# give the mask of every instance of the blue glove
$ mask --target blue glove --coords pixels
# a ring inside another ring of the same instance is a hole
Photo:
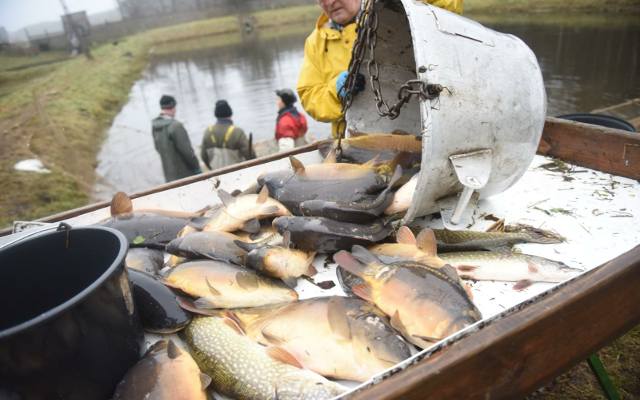
[[[348,71],[344,71],[339,74],[336,83],[336,90],[340,98],[344,98],[346,95],[345,86],[347,79],[348,75]],[[361,92],[365,89],[365,78],[360,72],[356,76],[355,83],[352,92],[353,96]]]

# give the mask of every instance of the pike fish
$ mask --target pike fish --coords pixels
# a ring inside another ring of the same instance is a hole
[[[519,230],[516,232],[492,232],[470,231],[452,231],[444,229],[433,229],[437,242],[438,250],[443,252],[449,251],[494,250],[504,248],[510,248],[514,245],[520,243],[531,243],[550,244],[561,243],[564,239],[556,234],[550,232],[524,225],[519,225]]]
[[[295,287],[297,278],[303,275],[310,276],[316,275],[317,271],[312,264],[315,256],[315,252],[306,252],[299,250],[289,248],[288,232],[285,232],[285,242],[283,246],[274,246],[268,245],[264,246],[236,241],[236,245],[248,251],[244,259],[244,265],[256,271],[268,276],[281,279],[290,287]]]
[[[340,202],[344,203],[357,202],[384,189],[387,185],[387,177],[377,173],[372,164],[323,163],[305,166],[294,157],[289,157],[293,171],[289,170],[272,172],[261,175],[258,179],[259,186],[267,187],[270,195],[282,203],[295,215],[301,215],[300,203],[309,200],[319,200]]]
[[[317,374],[307,370],[297,368],[277,360],[269,355],[269,350],[243,335],[241,330],[234,321],[228,318],[210,317],[197,317],[184,331],[185,339],[191,349],[194,358],[202,370],[212,378],[212,386],[221,394],[240,400],[283,400],[306,399],[310,400],[331,399],[346,391],[346,387],[330,381]]]
[[[125,267],[147,273],[155,276],[162,267],[164,260],[164,253],[159,250],[144,248],[130,248],[127,253],[125,261]]]
[[[462,279],[482,280],[511,281],[517,282],[514,289],[522,289],[528,286],[533,282],[561,282],[577,276],[582,270],[570,267],[561,262],[548,259],[542,257],[510,252],[473,251],[469,252],[441,253],[440,257],[447,263],[453,266]]]
[[[182,237],[179,237],[173,240],[167,245],[166,250],[170,254],[190,259],[211,259],[230,262],[236,264],[241,265],[246,251],[234,243],[240,239],[233,234],[227,232],[209,231],[203,231],[201,232],[194,232]]]
[[[191,320],[191,316],[179,306],[174,293],[164,285],[151,276],[145,273],[134,270],[128,270],[129,279],[132,285],[132,291],[136,308],[140,317],[140,320],[145,331],[164,334],[173,333],[183,329]]]
[[[365,225],[337,221],[320,217],[297,217],[281,217],[274,219],[273,226],[282,234],[286,231],[290,232],[292,242],[298,249],[306,251],[314,251],[328,253],[343,249],[348,249],[357,244],[368,245],[381,241],[392,233],[392,227],[380,220],[375,221]]]
[[[384,190],[379,195],[367,195],[357,201],[351,202],[330,201],[317,199],[304,201],[300,205],[300,210],[303,216],[318,216],[344,222],[365,223],[372,221],[379,217],[389,205],[395,196],[391,190],[402,176],[402,168],[397,166],[393,176]]]
[[[180,290],[196,298],[195,306],[203,309],[253,307],[295,301],[298,297],[295,291],[287,287],[283,283],[270,278],[257,275],[254,271],[220,261],[208,260],[206,261],[193,261],[180,264],[171,270],[164,280],[166,285]]]
[[[334,296],[299,301],[274,309],[265,308],[230,311],[231,317],[236,320],[250,338],[264,345],[277,347],[283,361],[308,369],[330,378],[358,381],[364,381],[411,356],[413,347],[400,338],[398,334],[390,325],[386,316],[374,306],[360,299]]]
[[[207,400],[207,394],[205,390],[211,382],[211,377],[201,373],[196,363],[187,351],[182,350],[171,340],[167,341],[161,340],[152,345],[141,360],[130,369],[116,388],[113,400],[144,400],[148,399],[161,400]]]
[[[481,315],[462,286],[454,269],[447,266],[437,269],[409,261],[387,264],[383,263],[371,253],[361,246],[354,246],[352,252],[340,251],[334,255],[334,260],[343,268],[364,280],[365,284],[353,287],[353,292],[360,297],[375,304],[386,314],[391,317],[391,325],[400,331],[407,340],[419,347],[425,348],[436,342],[481,319]]]
[[[223,204],[223,207],[217,208],[214,214],[209,218],[203,218],[199,220],[192,219],[191,224],[198,228],[205,231],[217,231],[232,232],[241,229],[249,229],[250,232],[258,232],[260,228],[259,220],[265,218],[271,218],[279,216],[287,216],[292,214],[279,202],[269,197],[268,189],[264,188],[259,194],[247,194],[234,197],[223,190],[218,190],[218,194]]]

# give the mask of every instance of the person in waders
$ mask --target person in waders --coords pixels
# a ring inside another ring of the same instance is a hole
[[[277,99],[276,103],[278,108],[278,116],[276,122],[276,127],[275,136],[280,152],[292,149],[307,144],[305,137],[307,130],[307,122],[305,116],[298,111],[294,105],[297,99],[293,91],[289,89],[276,90]]]
[[[232,115],[232,109],[226,100],[220,100],[216,102],[214,114],[217,119],[216,124],[208,127],[204,132],[201,150],[201,157],[206,166],[212,170],[253,158],[251,147],[246,135],[242,129],[234,125],[231,119]]]
[[[174,97],[167,95],[163,95],[160,100],[161,114],[152,121],[152,133],[155,147],[160,155],[164,174],[166,182],[168,182],[194,175],[202,172],[198,161],[195,155],[187,132],[182,123],[174,119],[176,112],[176,101]]]

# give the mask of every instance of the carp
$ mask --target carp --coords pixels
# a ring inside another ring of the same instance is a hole
[[[386,316],[374,306],[360,299],[334,296],[297,301],[275,309],[266,308],[234,310],[228,314],[239,323],[248,337],[264,345],[277,347],[286,357],[287,362],[309,369],[326,377],[362,382],[404,360],[412,355],[412,346],[400,338],[398,334],[390,325]]]
[[[251,307],[283,303],[297,300],[297,293],[280,282],[274,279],[257,275],[253,270],[220,261],[208,260],[206,261],[192,261],[180,264],[171,270],[163,281],[167,286],[178,289],[196,298],[195,306],[205,309]]]
[[[362,246],[354,246],[351,253],[343,250],[334,255],[335,262],[349,272],[356,275],[365,282],[361,285],[356,285],[352,289],[357,296],[373,303],[391,318],[391,325],[400,331],[407,340],[419,347],[424,348],[480,320],[482,316],[462,286],[454,269],[447,266],[438,269],[410,261],[405,261],[389,264],[385,264]]]
[[[409,134],[404,135],[396,134],[358,134],[358,135],[343,139],[341,143],[341,161],[359,164],[365,163],[372,159],[376,158],[379,163],[387,162],[393,159],[402,152],[408,153],[412,156],[401,165],[405,169],[410,169],[416,162],[419,166],[421,160],[422,142],[420,136]],[[331,145],[331,149],[337,149],[337,140]],[[328,153],[328,150],[321,148],[321,152]]]
[[[315,256],[315,252],[306,252],[290,248],[289,237],[289,232],[285,232],[285,236],[283,246],[277,246],[253,244],[236,241],[236,245],[248,252],[244,258],[244,265],[252,269],[270,277],[279,278],[289,286],[294,287],[298,278],[304,275],[309,276],[314,276],[317,272],[312,264]]]
[[[357,201],[349,202],[330,201],[317,199],[304,201],[299,205],[302,215],[307,216],[318,216],[345,222],[366,223],[378,218],[390,204],[394,196],[391,190],[399,179],[402,177],[402,168],[398,165],[386,188],[379,195],[367,195]]]
[[[242,264],[243,259],[246,254],[244,250],[235,243],[239,238],[235,235],[227,232],[207,231],[194,232],[182,237],[179,237],[173,240],[167,245],[166,250],[170,254],[189,259],[211,259],[230,262],[238,265]]]
[[[129,279],[132,285],[132,291],[135,305],[139,315],[144,330],[149,332],[166,334],[176,332],[184,328],[191,320],[191,316],[180,307],[173,292],[164,285],[151,276],[135,270],[128,270]]]
[[[368,245],[381,241],[390,235],[393,231],[391,225],[381,220],[377,220],[366,225],[336,221],[320,217],[281,217],[274,219],[273,226],[282,234],[286,231],[290,232],[292,243],[299,249],[305,251],[314,251],[328,253],[343,249],[348,249],[357,244]]]
[[[243,334],[241,330],[234,321],[228,318],[210,317],[196,317],[184,332],[185,340],[190,347],[194,358],[202,370],[212,378],[212,385],[217,392],[238,400],[284,400],[305,399],[312,400],[331,399],[346,391],[345,387],[308,370],[300,369],[278,360],[270,355],[277,352],[259,345]]]
[[[113,400],[144,400],[148,399],[161,400],[207,400],[207,394],[205,390],[211,382],[211,377],[201,373],[196,363],[187,351],[182,350],[171,340],[167,341],[161,340],[152,345],[141,360],[130,369],[118,385],[113,396]]]
[[[280,202],[269,197],[269,192],[265,187],[259,194],[247,194],[234,197],[223,190],[219,189],[218,194],[223,205],[222,207],[216,208],[211,217],[206,217],[191,220],[191,225],[197,229],[199,228],[205,231],[217,231],[232,232],[237,230],[244,229],[252,233],[260,231],[259,219],[292,215]]]
[[[267,187],[270,195],[282,203],[295,215],[301,215],[300,203],[309,200],[320,200],[341,202],[346,203],[359,201],[384,189],[387,185],[387,178],[383,175],[377,173],[372,164],[323,163],[305,166],[294,157],[290,157],[291,166],[293,170],[271,172],[262,175],[257,179],[260,186]]]
[[[135,212],[128,214],[122,214],[114,216],[97,224],[98,225],[115,229],[121,232],[126,238],[130,244],[138,246],[162,247],[178,236],[178,233],[188,224],[189,220],[185,218],[172,217],[149,213],[143,213]]]

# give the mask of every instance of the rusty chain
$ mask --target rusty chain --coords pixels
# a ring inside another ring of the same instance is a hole
[[[359,72],[367,49],[369,53],[369,58],[367,62],[367,68],[370,86],[373,93],[378,114],[382,117],[386,117],[393,120],[399,116],[403,106],[410,101],[413,96],[418,96],[421,100],[436,99],[444,88],[440,85],[428,83],[419,79],[410,79],[400,87],[397,95],[398,101],[391,106],[383,99],[380,81],[380,69],[375,57],[375,50],[377,42],[378,16],[374,6],[377,0],[365,0],[365,4],[357,24],[357,37],[355,41],[349,66],[347,79],[345,85],[345,95],[342,102],[341,116],[337,125],[338,136],[337,155],[339,161],[342,152],[341,141],[345,134],[346,128],[346,113],[353,101],[353,91],[356,81],[356,77]]]

